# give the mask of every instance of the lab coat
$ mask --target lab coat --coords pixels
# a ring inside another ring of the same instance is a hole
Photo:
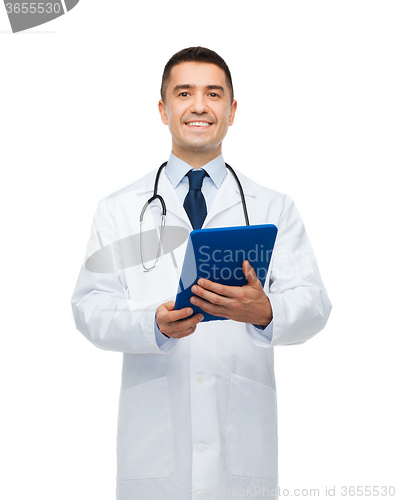
[[[160,348],[155,339],[154,316],[158,305],[175,298],[186,242],[171,253],[161,256],[158,267],[146,274],[139,265],[104,273],[92,272],[82,267],[72,299],[72,306],[77,329],[98,348],[124,353],[119,408],[117,443],[117,500],[146,500],[153,498],[168,500],[184,500],[201,496],[215,498],[265,496],[263,492],[269,490],[268,498],[277,498],[277,417],[273,346],[301,344],[325,327],[331,308],[301,217],[290,197],[261,186],[238,171],[244,191],[251,225],[269,223],[278,226],[278,234],[270,268],[264,287],[272,305],[273,321],[265,331],[267,336],[243,323],[228,320],[200,323],[193,335],[180,339],[168,339]],[[139,215],[144,204],[152,196],[155,170],[131,185],[104,199],[98,205],[87,250],[87,258],[102,248],[139,232]],[[204,221],[203,228],[245,225],[240,195],[235,182],[229,171]],[[167,224],[192,230],[188,217],[165,173],[160,176],[159,189],[167,204]]]

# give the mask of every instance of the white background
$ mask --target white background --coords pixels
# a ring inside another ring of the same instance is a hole
[[[0,115],[2,312],[1,385],[1,468],[0,497],[6,500],[37,498],[44,500],[110,500],[114,498],[116,421],[122,354],[98,350],[75,330],[69,301],[84,257],[92,217],[100,198],[128,184],[167,159],[171,139],[157,112],[161,72],[170,55],[190,45],[209,46],[225,58],[232,72],[238,106],[236,120],[224,143],[224,157],[229,163],[261,183],[293,196],[301,212],[334,308],[326,329],[305,345],[275,348],[279,406],[280,488],[319,488],[323,499],[326,489],[336,485],[336,498],[341,498],[341,485],[397,486],[396,472],[396,208],[395,197],[397,89],[396,57],[397,37],[397,4],[393,1],[224,1],[198,2],[110,0],[81,0],[75,9],[59,19],[26,32],[12,35],[4,7],[0,6]]]

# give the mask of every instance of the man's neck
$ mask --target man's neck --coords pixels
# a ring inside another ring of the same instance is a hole
[[[176,157],[185,162],[193,168],[198,169],[202,167],[219,156],[221,153],[221,147],[216,150],[201,152],[182,151],[173,147],[172,152]]]

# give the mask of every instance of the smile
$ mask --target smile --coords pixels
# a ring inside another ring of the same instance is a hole
[[[188,126],[204,127],[208,127],[212,125],[212,124],[207,122],[195,121],[196,122],[190,122],[185,124]]]

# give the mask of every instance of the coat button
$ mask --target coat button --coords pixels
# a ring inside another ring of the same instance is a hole
[[[200,374],[196,376],[196,381],[199,383],[203,383],[205,381],[205,377],[202,375]]]
[[[151,344],[150,342],[150,348],[153,350],[157,349],[156,348],[156,344],[152,342]]]
[[[278,337],[280,336],[274,336],[272,342],[273,344],[277,344],[278,343],[280,338]]]
[[[198,445],[197,443],[196,450],[199,452],[203,452],[205,449],[205,445],[201,443],[199,443]]]

